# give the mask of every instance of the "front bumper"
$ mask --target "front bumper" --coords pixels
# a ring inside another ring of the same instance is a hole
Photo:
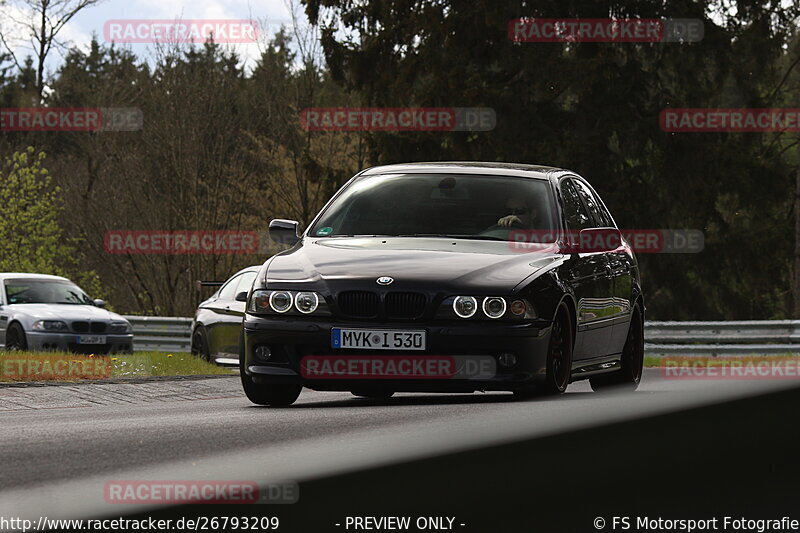
[[[259,317],[247,314],[244,323],[244,370],[257,383],[299,384],[315,390],[352,390],[375,386],[398,392],[470,392],[478,390],[515,390],[529,387],[544,379],[550,332],[550,322],[541,320],[518,323],[460,323],[456,321],[440,322],[435,324],[414,322],[386,323],[343,321],[328,317],[314,319],[287,317]],[[483,359],[491,358],[496,362],[492,376],[482,374],[474,378],[454,377],[396,378],[386,377],[372,378],[327,377],[323,379],[310,378],[301,368],[301,360],[310,356],[317,359],[376,358],[398,356],[420,359],[442,356],[458,361],[479,357]],[[331,348],[331,331],[333,327],[371,329],[426,330],[426,349],[422,351],[368,350]],[[255,349],[262,345],[268,346],[272,356],[268,362],[255,358]],[[502,366],[500,354],[513,354],[517,362],[511,366]]]
[[[91,354],[124,353],[132,352],[133,346],[133,334],[92,334],[58,333],[34,331],[26,331],[27,347],[32,350],[49,350]],[[99,336],[106,337],[106,342],[102,344],[81,344],[78,338],[82,336]]]

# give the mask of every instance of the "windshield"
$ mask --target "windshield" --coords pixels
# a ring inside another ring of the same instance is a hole
[[[79,287],[68,281],[30,279],[32,280],[5,280],[6,297],[9,304],[26,304],[39,303],[60,304],[93,305],[92,301]]]
[[[513,240],[514,229],[554,229],[553,205],[550,186],[546,180],[512,177],[438,174],[393,174],[363,177],[351,184],[326,210],[309,232],[309,236],[320,237],[367,235],[394,236],[435,236],[498,240]]]

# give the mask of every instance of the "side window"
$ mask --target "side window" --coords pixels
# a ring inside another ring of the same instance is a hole
[[[596,227],[613,227],[613,223],[610,216],[597,199],[595,195],[586,184],[579,180],[569,180],[574,183],[579,195],[588,209],[595,222]]]
[[[580,199],[579,194],[572,180],[566,179],[561,181],[560,187],[563,203],[564,215],[569,229],[575,231],[587,228],[592,227],[592,222],[583,204]]]
[[[257,274],[258,273],[254,271],[244,273],[239,277],[240,279],[233,297],[242,292],[249,292],[250,289]]]
[[[240,275],[234,277],[227,282],[220,290],[217,297],[219,299],[232,300],[235,298],[236,292],[240,279],[244,275]]]

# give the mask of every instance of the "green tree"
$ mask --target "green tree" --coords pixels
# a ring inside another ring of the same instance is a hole
[[[65,239],[57,217],[64,208],[59,195],[60,189],[52,184],[52,179],[43,165],[45,154],[30,147],[24,152],[16,152],[4,161],[0,174],[0,203],[3,207],[3,215],[0,219],[0,271],[30,272],[62,275],[64,263],[72,258],[75,250]]]

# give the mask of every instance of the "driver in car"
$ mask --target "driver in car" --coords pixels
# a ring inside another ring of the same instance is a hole
[[[525,228],[532,228],[537,215],[536,210],[529,205],[523,200],[519,198],[510,198],[506,204],[506,208],[509,210],[510,214],[502,217],[497,222],[497,226],[504,227],[510,227],[515,226]]]

